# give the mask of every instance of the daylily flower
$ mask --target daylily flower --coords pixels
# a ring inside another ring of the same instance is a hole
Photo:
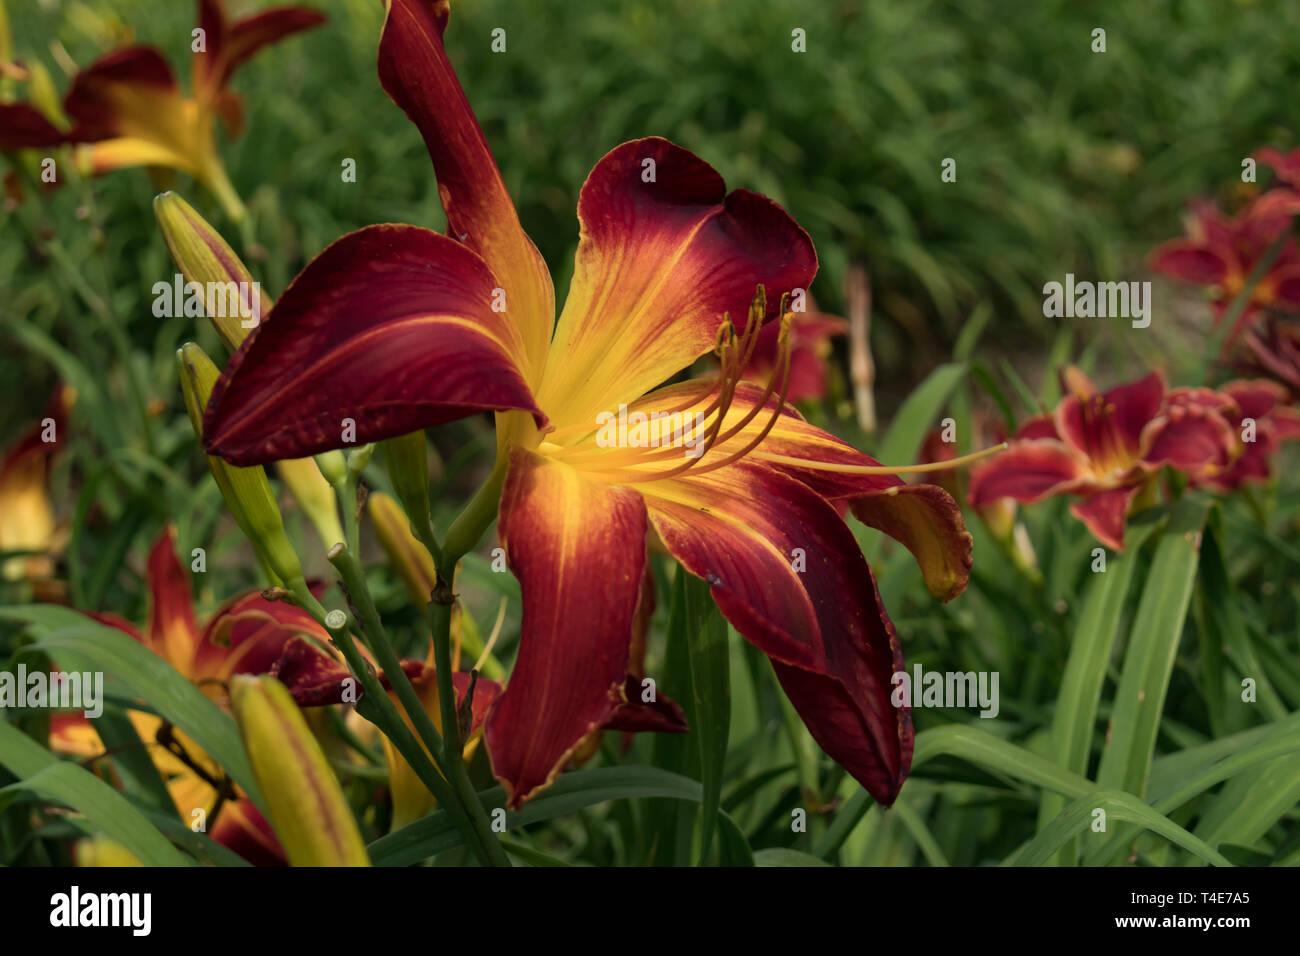
[[[1252,271],[1276,239],[1291,227],[1290,211],[1283,210],[1247,209],[1230,218],[1209,202],[1193,203],[1187,238],[1172,240],[1159,246],[1151,255],[1151,268],[1181,281],[1210,287],[1217,322],[1244,287]],[[1300,250],[1293,239],[1287,239],[1279,254],[1254,288],[1249,301],[1229,333],[1229,341],[1252,324],[1262,308],[1300,309]]]
[[[66,445],[67,418],[75,398],[75,391],[70,386],[58,386],[51,397],[41,418],[21,434],[0,458],[0,554],[21,553],[0,560],[0,580],[29,582],[39,600],[58,600],[64,593],[62,583],[54,580],[55,558],[64,545],[65,534],[56,519],[48,490],[49,472],[55,454]]]
[[[1203,390],[1178,390],[1169,394],[1163,374],[1154,372],[1139,380],[1101,393],[1080,369],[1072,367],[1062,372],[1063,398],[1052,415],[1034,418],[1022,425],[1008,450],[972,471],[968,500],[978,508],[1003,497],[1030,504],[1060,494],[1083,498],[1069,508],[1105,546],[1122,551],[1128,512],[1141,492],[1151,489],[1156,473],[1167,464],[1189,473],[1208,465],[1227,466],[1234,443],[1229,425],[1217,412],[1217,398],[1195,400]]]
[[[183,96],[164,56],[152,46],[127,47],[103,57],[76,75],[63,107],[74,122],[68,141],[90,144],[82,148],[91,171],[96,174],[120,168],[140,165],[168,167],[191,174],[216,196],[230,216],[237,220],[244,216],[242,203],[229,180],[215,144],[215,117],[220,115],[232,137],[243,132],[242,99],[226,86],[235,69],[264,46],[325,22],[325,15],[304,7],[279,7],[233,22],[227,17],[222,0],[198,0],[198,26],[202,31],[203,49],[192,54],[191,96]]]
[[[328,641],[328,634],[304,611],[287,603],[268,601],[257,592],[248,592],[224,604],[201,629],[196,619],[188,574],[175,557],[175,532],[169,525],[150,549],[147,566],[150,606],[147,627],[143,630],[112,614],[93,614],[94,619],[119,629],[161,657],[223,707],[227,704],[229,682],[235,674],[266,674],[279,661],[288,642],[304,634]],[[175,804],[188,823],[195,808],[209,815],[221,802],[215,820],[209,820],[208,835],[256,863],[283,862],[283,854],[266,821],[246,797],[221,800],[212,782],[221,779],[222,771],[209,756],[178,728],[167,728],[176,749],[165,748],[157,735],[164,725],[161,717],[131,710],[131,720],[163,777]],[[52,722],[51,743],[56,750],[90,757],[105,751],[91,720],[68,716]]]
[[[1282,441],[1300,438],[1300,412],[1285,406],[1287,391],[1277,383],[1261,380],[1237,380],[1222,386],[1206,400],[1228,424],[1234,441],[1230,461],[1226,466],[1207,465],[1190,474],[1190,484],[1229,493],[1247,483],[1264,483],[1271,477],[1271,458],[1278,450]]]
[[[822,399],[826,396],[827,362],[832,350],[831,338],[848,333],[849,324],[846,320],[820,312],[809,296],[810,311],[794,313],[790,331],[788,385],[786,391],[786,401],[798,402]],[[780,341],[780,323],[767,323],[759,333],[753,355],[742,376],[744,380],[764,384],[774,377],[782,360]]]
[[[771,659],[780,682],[820,746],[883,803],[892,803],[910,767],[913,734],[909,709],[890,705],[891,675],[903,665],[900,644],[842,510],[898,539],[918,557],[932,592],[946,600],[965,588],[971,541],[952,497],[934,485],[909,486],[857,450],[805,422],[783,401],[790,361],[789,314],[776,307],[785,292],[808,287],[817,266],[811,240],[780,206],[750,191],[727,192],[720,175],[690,152],[657,137],[623,143],[597,162],[579,197],[580,239],[569,297],[556,323],[553,288],[544,263],[523,230],[484,138],[441,43],[449,8],[444,0],[391,0],[378,54],[381,84],[421,130],[431,155],[449,225],[448,237],[407,225],[372,225],[337,240],[304,269],[233,358],[210,399],[203,430],[208,451],[238,465],[302,456],[343,445],[344,418],[358,443],[386,439],[483,411],[498,412],[499,535],[524,597],[523,633],[512,675],[485,722],[492,769],[516,807],[550,783],[588,736],[623,708],[649,539],[657,539],[690,573],[709,582],[722,614]],[[648,429],[633,427],[627,447],[606,447],[602,425],[626,411],[631,421],[662,414],[685,426],[660,447],[647,447]],[[779,372],[763,387],[739,381],[763,323],[781,321]],[[719,376],[656,388],[713,348],[722,358]]]

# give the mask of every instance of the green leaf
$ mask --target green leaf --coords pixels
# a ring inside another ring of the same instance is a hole
[[[1225,534],[1221,509],[1216,507],[1211,514],[1202,546],[1199,581],[1200,587],[1199,618],[1204,635],[1203,644],[1209,653],[1218,652],[1218,656],[1205,662],[1208,673],[1205,690],[1212,707],[1221,706],[1224,690],[1222,673],[1223,655],[1227,656],[1242,676],[1255,680],[1258,704],[1269,720],[1280,720],[1287,714],[1287,709],[1280,699],[1255,651],[1251,637],[1241,613],[1239,600],[1227,569],[1224,550]]]
[[[23,790],[32,791],[49,800],[68,806],[84,815],[96,829],[123,846],[146,865],[187,866],[193,863],[175,848],[127,799],[98,777],[74,764],[60,760],[11,724],[0,719],[0,763],[20,778],[19,782],[0,789],[0,796]]]
[[[1089,780],[1023,748],[1007,742],[985,731],[963,725],[954,724],[923,731],[916,736],[912,766],[913,774],[920,765],[939,756],[956,757],[991,771],[1003,773],[1023,781],[1073,798],[1097,789]]]
[[[1129,531],[1126,553],[1111,559],[1104,572],[1095,573],[1071,641],[1070,650],[1053,715],[1050,752],[1066,770],[1086,776],[1100,698],[1108,665],[1118,633],[1122,611],[1138,559],[1137,554],[1152,530],[1151,525]],[[1038,819],[1040,828],[1062,812],[1067,801],[1059,793],[1045,792],[1041,798]],[[1067,841],[1055,862],[1059,865],[1073,865],[1077,859],[1077,845]]]
[[[872,797],[864,790],[859,789],[836,811],[831,824],[815,843],[814,854],[822,859],[829,860],[837,853],[873,804]]]
[[[147,702],[156,712],[179,728],[220,765],[261,810],[262,796],[247,761],[234,721],[166,661],[123,632],[97,622],[67,608],[48,605],[0,608],[0,617],[33,624],[38,641],[36,648],[49,652],[62,669],[101,670],[119,680],[126,692]]]
[[[712,599],[708,584],[679,569],[674,581],[674,589],[682,594],[673,593],[673,609],[680,607],[684,613],[670,621],[670,627],[683,627],[688,654],[692,696],[688,712],[689,725],[698,745],[702,792],[700,811],[700,862],[704,863],[709,856],[719,813],[729,730],[731,706],[729,667],[728,626]]]
[[[509,829],[571,814],[581,809],[612,800],[640,798],[666,798],[699,803],[702,799],[702,788],[698,781],[653,767],[622,766],[599,768],[560,775],[553,786],[529,802],[519,811],[507,813],[506,824]],[[401,866],[413,864],[461,844],[464,837],[443,811],[439,811],[373,842],[369,848],[373,865]],[[505,805],[504,790],[498,786],[478,793],[479,799],[489,814]]]
[[[1226,843],[1249,845],[1254,843],[1285,815],[1293,811],[1300,800],[1300,753],[1293,753],[1265,763],[1233,778],[1216,797],[1198,823],[1195,833],[1211,845]]]
[[[1027,844],[1005,861],[1007,865],[1042,866],[1069,841],[1092,826],[1096,809],[1105,810],[1107,826],[1113,820],[1136,823],[1189,851],[1204,861],[1220,866],[1232,865],[1227,859],[1203,841],[1128,793],[1113,791],[1095,791],[1075,799]]]
[[[1177,504],[1158,545],[1133,624],[1097,777],[1100,789],[1123,790],[1142,798],[1145,794],[1163,707],[1196,576],[1201,535],[1208,509],[1208,503],[1191,497]]]

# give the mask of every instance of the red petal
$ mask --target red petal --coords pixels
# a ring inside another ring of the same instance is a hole
[[[1081,502],[1071,504],[1070,509],[1104,545],[1115,550],[1123,550],[1128,510],[1138,490],[1138,484],[1127,487],[1108,490],[1095,494]]]
[[[328,642],[328,633],[303,609],[281,601],[268,601],[257,592],[234,598],[214,615],[207,626],[195,660],[193,679],[211,678],[224,683],[237,673],[256,674],[268,673],[282,656],[286,643],[299,635],[308,634]]]
[[[1038,439],[1014,442],[1006,449],[972,471],[968,496],[969,503],[977,508],[1002,498],[1012,498],[1023,503],[1032,503],[1057,494],[1068,493],[1088,478],[1086,464],[1063,443],[1052,439]]]
[[[1279,178],[1300,188],[1300,148],[1285,154],[1273,147],[1264,147],[1257,152],[1256,156],[1259,161],[1271,167]]]
[[[546,420],[537,409],[515,361],[521,352],[518,338],[506,315],[492,310],[494,278],[477,255],[445,236],[412,226],[376,225],[348,234],[325,249],[293,281],[265,320],[248,336],[214,388],[204,420],[204,440],[210,452],[240,466],[301,457],[344,446],[345,418],[355,423],[355,444],[394,437],[484,411],[529,410],[541,426]]]
[[[379,48],[379,78],[386,92],[419,128],[433,161],[440,195],[448,221],[448,233],[479,254],[501,282],[509,315],[518,329],[524,350],[519,363],[529,384],[536,384],[550,339],[555,311],[553,287],[544,261],[522,229],[487,142],[446,55],[442,39],[448,18],[447,0],[391,0]]]
[[[971,541],[959,509],[949,494],[935,485],[908,485],[895,475],[860,475],[818,467],[799,467],[784,459],[798,459],[814,466],[875,467],[880,463],[806,421],[787,404],[760,444],[746,452],[746,460],[761,461],[799,480],[827,500],[851,508],[858,520],[897,539],[915,555],[931,592],[942,600],[949,600],[965,588],[971,564]],[[741,429],[732,437],[711,447],[704,462],[725,458],[751,446],[767,426],[776,402],[774,395],[743,427],[739,426],[765,394],[751,382],[739,384],[722,426],[724,431]],[[710,400],[711,381],[694,380],[654,391],[632,405],[630,411],[651,415],[672,409],[688,416],[702,412]]]
[[[1143,430],[1159,414],[1164,401],[1166,386],[1163,374],[1156,371],[1137,381],[1114,388],[1101,395],[1072,393],[1063,398],[1055,413],[1055,425],[1065,444],[1087,457],[1096,471],[1117,471],[1131,466],[1143,453]]]
[[[64,102],[65,111],[76,123],[68,139],[75,142],[92,141],[109,138],[125,132],[123,128],[122,96],[143,97],[145,102],[152,102],[157,95],[175,96],[178,92],[171,69],[160,53],[152,47],[137,46],[123,49],[107,55],[77,74]]]
[[[1193,240],[1179,239],[1162,244],[1152,253],[1150,264],[1153,270],[1182,281],[1200,285],[1213,286],[1221,285],[1229,270],[1229,265],[1214,251],[1199,242]]]
[[[42,114],[30,104],[19,102],[0,105],[0,152],[25,148],[42,148],[58,146],[65,141],[64,134]]]
[[[279,660],[270,668],[269,673],[284,684],[299,707],[324,706],[343,702],[344,681],[352,677],[344,664],[312,642],[302,637],[292,637],[284,643]],[[361,689],[353,687],[355,699],[361,696]]]
[[[1015,433],[1015,438],[1019,440],[1028,440],[1045,438],[1059,440],[1053,416],[1049,415],[1040,415],[1024,422]]]
[[[664,694],[656,692],[655,701],[642,701],[642,678],[628,674],[625,683],[624,691],[626,700],[603,725],[602,729],[629,733],[644,732],[659,732],[682,733],[688,732],[689,728],[684,712],[679,704]]]
[[[240,799],[223,804],[210,834],[212,839],[235,852],[253,865],[266,867],[287,866],[287,859],[271,827],[249,799]]]
[[[229,32],[229,40],[224,56],[224,79],[228,80],[235,69],[265,46],[279,41],[293,34],[324,24],[329,17],[313,8],[286,6],[270,9],[237,21]]]
[[[1220,390],[1235,403],[1240,414],[1231,418],[1237,422],[1244,418],[1262,419],[1272,414],[1276,408],[1285,403],[1287,395],[1286,390],[1277,383],[1266,380],[1236,380],[1223,385]]]
[[[1174,405],[1163,418],[1153,423],[1148,433],[1149,450],[1144,459],[1147,464],[1158,467],[1166,463],[1179,470],[1191,472],[1207,465],[1223,466],[1228,463],[1236,442],[1224,412],[1195,405]]]
[[[509,682],[486,723],[486,741],[495,776],[504,784],[511,806],[518,806],[549,784],[563,767],[570,753],[592,732],[609,720],[622,705],[646,547],[646,521],[644,503],[635,491],[591,481],[572,468],[517,449],[513,453],[501,501],[500,535],[511,567],[521,584],[524,612],[520,649]]]
[[[193,55],[193,72],[196,90],[205,96],[214,96],[229,80],[235,69],[266,45],[276,42],[294,33],[323,24],[328,18],[322,13],[306,7],[279,7],[230,23],[221,0],[199,0],[199,26],[205,31],[206,51]]]
[[[192,679],[194,661],[199,648],[200,635],[195,616],[189,577],[177,560],[175,552],[175,528],[169,524],[162,531],[150,549],[147,565],[147,575],[150,594],[150,607],[146,646],[165,659],[181,674]]]
[[[855,540],[832,506],[803,484],[766,466],[744,462],[703,475],[655,482],[646,489],[646,504],[659,538],[689,572],[708,581],[720,609],[741,634],[770,656],[784,689],[819,745],[884,805],[892,803],[909,770],[913,738],[909,707],[891,706],[891,675],[903,665],[898,639],[880,601],[871,573]],[[794,569],[796,549],[802,549],[807,570]]]
[[[688,151],[658,137],[624,143],[599,160],[583,187],[578,210],[582,226],[571,288],[557,328],[539,400],[560,425],[595,424],[598,414],[631,402],[713,348],[725,312],[742,329],[758,284],[766,286],[768,318],[776,314],[782,293],[809,286],[818,265],[810,238],[778,204],[746,189],[727,194],[724,181],[713,168]]]

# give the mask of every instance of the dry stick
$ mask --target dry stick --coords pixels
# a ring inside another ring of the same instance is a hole
[[[850,376],[854,394],[858,426],[865,434],[874,434],[877,427],[876,411],[873,391],[875,368],[869,340],[871,319],[871,295],[870,282],[864,266],[857,265],[850,267],[845,279],[845,294],[850,327]]]

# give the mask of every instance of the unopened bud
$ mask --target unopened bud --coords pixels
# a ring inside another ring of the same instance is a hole
[[[266,567],[282,582],[291,586],[303,576],[298,558],[286,535],[281,514],[265,472],[261,466],[245,467],[233,466],[214,456],[207,456],[212,474],[233,516]],[[187,343],[177,351],[179,375],[188,413],[197,438],[202,439],[202,414],[220,372],[197,344]]]
[[[262,291],[243,263],[217,231],[177,194],[169,191],[158,195],[154,201],[155,215],[174,261],[188,284],[194,283],[203,289],[204,311],[223,341],[233,352],[270,311],[271,301]]]

